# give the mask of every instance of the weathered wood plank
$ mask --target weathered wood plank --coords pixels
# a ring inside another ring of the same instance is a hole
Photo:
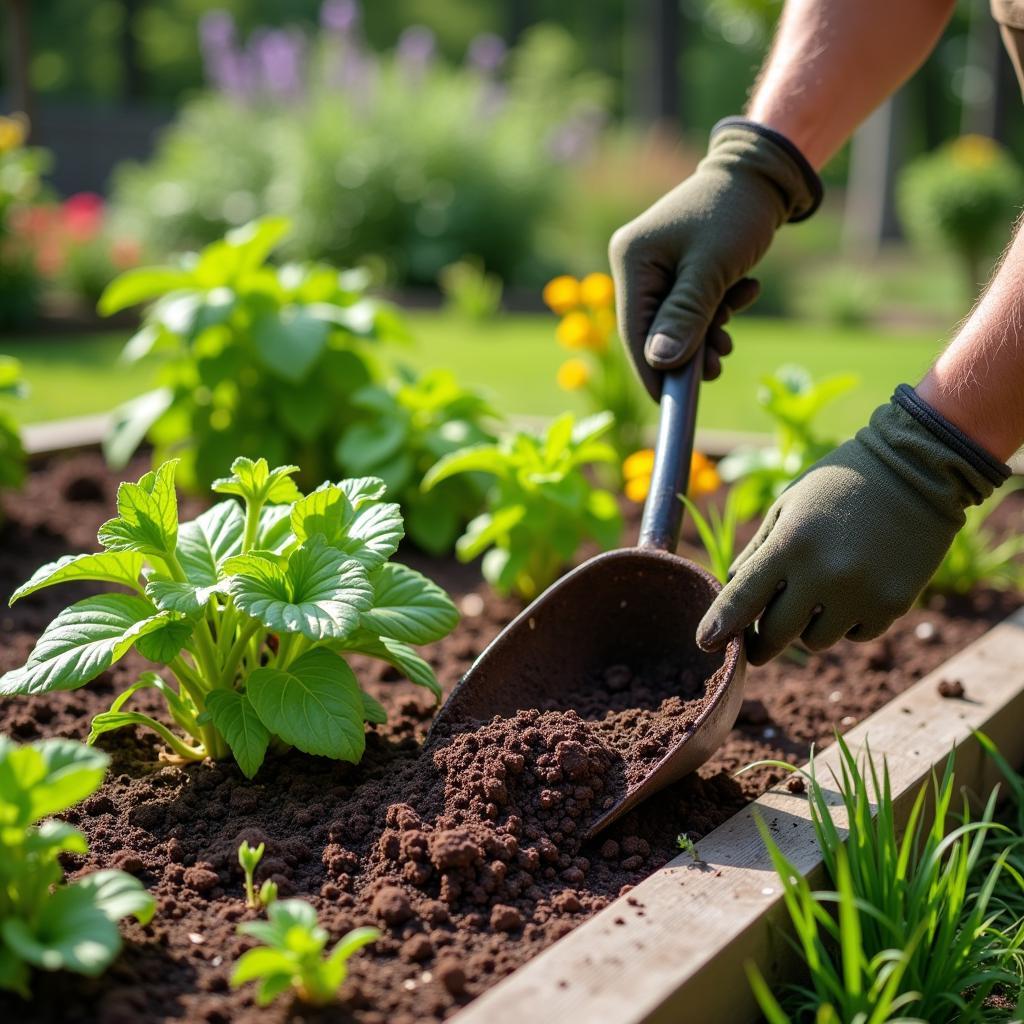
[[[99,446],[110,429],[112,418],[110,414],[93,415],[29,425],[22,428],[23,443],[26,451],[30,456],[41,456],[66,451]]]
[[[755,826],[755,813],[768,823],[785,854],[807,875],[822,869],[804,796],[793,795],[780,785],[740,812],[699,843],[702,866],[681,856],[645,880],[631,892],[475,1001],[457,1016],[459,1024],[564,1024],[655,1024],[692,1020],[707,1024],[738,1024],[758,1018],[743,972],[743,963],[754,959],[769,978],[777,976],[788,956],[775,922],[784,922],[780,887]],[[917,788],[956,746],[959,783],[982,790],[997,777],[971,733],[976,729],[988,733],[1014,764],[1024,762],[1024,615],[1022,609],[852,730],[847,737],[854,750],[868,742],[873,753],[888,758],[896,807],[904,815]],[[967,693],[964,700],[942,699],[936,689],[941,678],[961,680]],[[838,764],[838,751],[831,747],[817,758],[820,781]]]

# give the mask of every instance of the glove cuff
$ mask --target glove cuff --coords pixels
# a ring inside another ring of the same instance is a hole
[[[936,438],[968,463],[994,487],[1000,486],[1011,474],[1011,468],[997,459],[921,398],[909,384],[900,384],[892,396],[892,402],[906,411]]]
[[[820,177],[796,145],[781,133],[767,126],[740,116],[731,116],[718,121],[711,130],[710,137],[712,141],[722,131],[728,129],[747,131],[770,143],[773,152],[788,159],[788,175],[784,173],[775,179],[777,184],[785,190],[791,207],[788,222],[795,223],[809,218],[820,206],[823,196],[823,187]],[[783,179],[792,178],[795,169],[796,181],[787,182]]]

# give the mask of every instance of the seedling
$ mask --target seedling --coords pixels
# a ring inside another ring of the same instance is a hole
[[[85,854],[89,848],[83,833],[52,817],[82,801],[99,787],[108,763],[107,755],[72,741],[52,739],[21,746],[0,735],[0,893],[0,989],[13,990],[28,1000],[31,967],[49,971],[67,970],[92,977],[100,975],[118,955],[122,945],[117,922],[132,915],[143,925],[152,918],[156,902],[137,879],[119,870],[99,870],[65,885],[60,854]]]
[[[727,582],[730,568],[735,558],[735,540],[738,521],[736,492],[731,488],[726,497],[722,511],[712,503],[709,507],[707,516],[703,515],[694,502],[684,495],[680,496],[697,530],[708,556],[708,568],[721,583]]]
[[[689,855],[694,863],[698,863],[700,858],[697,846],[694,840],[686,833],[680,833],[677,837],[676,844],[680,851]]]
[[[593,539],[606,549],[618,543],[622,524],[615,496],[593,485],[583,470],[588,465],[617,462],[615,449],[603,439],[612,426],[612,417],[606,413],[575,423],[571,413],[555,420],[542,437],[518,431],[497,442],[465,448],[441,459],[425,476],[423,486],[426,491],[461,473],[486,473],[496,479],[487,499],[487,511],[472,520],[455,547],[458,558],[467,562],[483,554],[483,577],[501,594],[513,592],[530,599],[546,588],[570,561],[584,540]]]
[[[276,901],[278,897],[278,884],[270,879],[266,879],[262,884],[258,894],[259,904],[266,908]]]
[[[828,791],[817,781],[813,760],[806,774],[811,818],[833,890],[816,891],[782,853],[765,823],[757,824],[779,877],[796,938],[795,946],[811,977],[807,985],[789,989],[785,998],[797,1020],[862,1021],[912,1020],[983,1020],[986,1002],[998,985],[1015,992],[1019,985],[1019,960],[1024,942],[1024,923],[992,897],[1001,881],[1021,887],[1022,878],[1008,865],[1008,848],[986,864],[985,850],[997,832],[1009,837],[1009,830],[993,820],[998,791],[993,791],[978,821],[971,821],[966,798],[962,815],[953,816],[955,754],[951,753],[942,776],[919,788],[904,829],[898,827],[886,762],[879,768],[869,751],[861,766],[840,736],[841,767]],[[754,993],[769,1024],[787,1024],[790,1018],[755,966],[748,969]],[[849,836],[833,822],[834,788],[840,794]],[[751,766],[797,770],[783,762],[770,761]],[[927,807],[935,807],[930,822],[926,822]]]
[[[237,987],[252,981],[259,981],[256,998],[259,1005],[266,1006],[288,988],[293,988],[304,1002],[322,1006],[334,1000],[347,975],[347,962],[355,952],[380,937],[378,929],[366,927],[355,929],[344,936],[327,955],[322,954],[329,938],[327,931],[319,925],[315,909],[304,900],[291,899],[272,903],[268,909],[268,920],[242,923],[238,933],[256,938],[262,945],[243,954],[231,976],[231,987]]]
[[[463,388],[449,371],[432,370],[418,378],[396,379],[387,387],[370,386],[356,391],[351,400],[357,420],[345,433],[335,449],[338,466],[348,475],[370,474],[385,480],[387,496],[401,504],[409,537],[419,548],[437,555],[450,553],[458,535],[483,507],[487,479],[474,474],[449,479],[427,493],[419,488],[425,474],[438,459],[463,447],[495,440],[488,424],[500,416],[479,393]]]
[[[187,760],[233,755],[246,777],[254,776],[271,745],[358,763],[365,747],[364,721],[385,722],[385,708],[363,691],[342,655],[356,653],[382,659],[440,698],[440,688],[430,666],[408,646],[438,640],[452,629],[459,616],[446,594],[421,574],[389,560],[404,533],[399,506],[381,500],[385,484],[374,477],[327,483],[303,497],[292,480],[294,465],[270,469],[265,459],[238,458],[232,465],[232,476],[214,482],[214,491],[230,496],[179,528],[173,461],[118,489],[118,516],[100,527],[100,553],[67,556],[44,566],[10,598],[12,602],[62,581],[91,580],[120,585],[131,590],[84,598],[63,611],[47,626],[25,665],[0,677],[0,694],[29,694],[76,689],[96,678],[134,647],[162,669],[145,673],[92,722],[89,743],[111,730],[139,724],[156,732],[175,756]],[[178,732],[126,704],[144,688],[160,692]]]
[[[262,893],[258,896],[255,889],[253,875],[265,851],[265,843],[261,842],[254,849],[247,840],[243,840],[239,847],[237,856],[245,877],[246,905],[251,908],[255,908],[260,904]]]

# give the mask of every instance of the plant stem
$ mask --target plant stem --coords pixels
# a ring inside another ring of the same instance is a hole
[[[244,555],[254,547],[258,537],[259,519],[263,503],[246,500],[245,525],[241,551]]]
[[[226,688],[231,687],[239,665],[250,639],[261,629],[261,624],[257,620],[252,620],[242,627],[224,660],[219,686]]]

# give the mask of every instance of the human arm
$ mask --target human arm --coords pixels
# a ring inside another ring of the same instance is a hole
[[[1020,228],[991,284],[962,328],[916,389],[899,388],[891,403],[875,411],[870,424],[795,481],[770,509],[757,535],[735,561],[732,577],[700,624],[697,641],[707,649],[718,649],[728,638],[747,628],[747,653],[755,665],[769,660],[799,638],[812,650],[824,649],[845,636],[862,641],[878,636],[913,604],[934,573],[964,521],[964,508],[982,502],[1009,474],[1003,463],[1024,441],[1024,231]]]
[[[754,300],[758,286],[745,277],[766,252],[779,226],[811,215],[821,198],[816,171],[874,107],[912,73],[934,45],[953,8],[953,0],[788,0],[772,47],[744,119],[727,119],[714,128],[708,154],[692,176],[612,236],[609,258],[615,280],[620,333],[638,373],[653,398],[659,397],[661,372],[684,365],[706,338],[704,377],[711,380],[721,373],[721,359],[733,348],[724,327],[731,314]]]

